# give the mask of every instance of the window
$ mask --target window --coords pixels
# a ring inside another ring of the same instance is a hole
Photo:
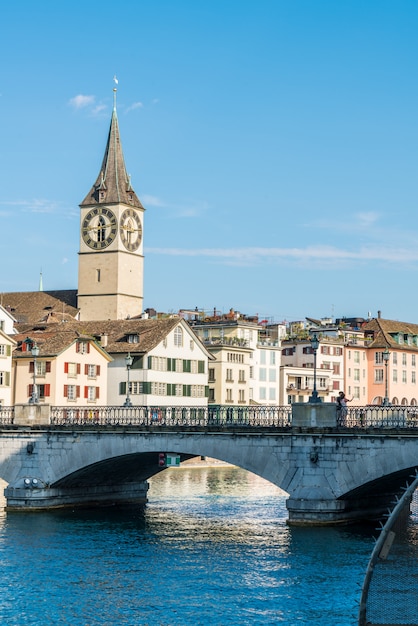
[[[334,361],[333,366],[333,371],[334,375],[340,375],[340,363],[335,363]]]
[[[411,373],[411,383],[414,384],[416,383],[416,373],[417,372],[413,371]]]
[[[309,354],[309,355],[314,353],[313,348],[310,346],[305,346],[304,348],[303,346],[302,353],[305,354]]]
[[[64,362],[64,373],[68,374],[68,377],[76,377],[79,373],[80,375],[80,364],[76,363],[70,363],[66,362],[65,364]]]
[[[269,388],[269,400],[271,401],[275,401],[276,399],[276,389],[274,388]]]
[[[395,381],[395,384],[398,380],[398,374],[397,369],[394,369],[392,373],[392,379],[394,383]]]
[[[333,384],[333,390],[339,390],[340,386],[340,385],[339,381],[335,381],[334,379]]]
[[[100,375],[100,367],[99,365],[91,364],[85,364],[85,373],[88,377],[89,378],[95,378]]]
[[[8,387],[10,384],[10,373],[8,372],[4,372],[0,371],[0,386],[4,386]]]
[[[356,399],[360,399],[360,388],[358,387],[354,387],[353,390],[353,397]]]
[[[238,382],[241,383],[245,383],[245,370],[239,370],[239,375]]]
[[[127,337],[127,342],[133,344],[138,344],[139,342],[139,335],[135,333],[136,334],[129,334]]]
[[[396,365],[397,365],[397,354],[395,351],[393,354],[393,364]]]
[[[259,392],[260,401],[261,400],[266,400],[266,388],[264,387],[260,387]]]
[[[244,403],[245,401],[245,391],[244,389],[240,389],[239,392],[239,397],[238,399],[239,403]]]
[[[232,389],[226,389],[226,401],[228,402],[232,402]]]
[[[382,383],[384,378],[383,373],[383,369],[376,369],[375,372],[375,383]],[[378,354],[382,354],[380,353],[375,353]]]
[[[360,352],[358,351],[354,351],[354,361],[355,363],[359,363],[360,361]]]
[[[415,367],[416,365],[416,355],[412,354],[414,355],[411,355],[411,363],[412,367]]]
[[[178,347],[182,347],[183,345],[183,329],[179,326],[177,326],[174,330],[174,345]]]
[[[50,396],[50,385],[48,384],[38,384],[36,385],[38,397],[40,400],[44,400],[45,398]],[[28,385],[28,397],[31,397],[33,393],[33,384]]]
[[[323,389],[327,387],[327,379],[323,377],[319,377],[319,382],[318,386]]]
[[[231,382],[233,382],[233,370],[231,369],[227,369],[226,372],[226,381]]]
[[[96,401],[99,397],[99,387],[91,386],[86,386],[84,389],[84,398],[88,400],[89,401]]]
[[[402,383],[407,383],[407,374],[406,370],[403,370],[402,373]]]
[[[381,352],[375,352],[375,364],[377,364],[378,365],[383,363],[383,353]]]
[[[266,381],[267,379],[267,375],[266,368],[260,368],[259,373],[259,380],[262,381]]]
[[[183,372],[186,373],[191,373],[191,360],[187,359],[183,359]]]
[[[68,401],[75,401],[80,395],[80,387],[76,385],[72,384],[70,385],[64,385],[64,397],[66,397]]]
[[[402,356],[402,366],[406,366],[407,364],[407,357],[406,353],[403,353]]]
[[[272,368],[270,368],[269,371],[269,382],[276,382],[276,370]]]
[[[167,358],[167,371],[176,371],[176,359],[172,358]]]
[[[76,345],[76,351],[81,354],[85,354],[90,352],[90,346],[89,342],[85,341],[78,341]]]
[[[266,352],[265,350],[261,350],[260,353],[260,363],[262,364],[266,364]]]
[[[271,352],[270,353],[270,365],[275,365],[276,363],[276,353],[277,352],[273,351]]]
[[[0,356],[5,356],[6,354],[6,346],[4,344],[0,344]]]
[[[36,361],[36,375],[39,376],[45,376],[46,372],[46,361]]]
[[[329,355],[330,353],[330,346],[321,346],[321,350],[320,350],[322,354]]]
[[[354,369],[354,381],[359,381],[360,379],[360,369]]]
[[[249,375],[250,379],[253,379],[254,377],[254,367],[252,366],[250,366],[249,371]]]
[[[209,368],[209,382],[215,382],[215,369],[213,368]]]

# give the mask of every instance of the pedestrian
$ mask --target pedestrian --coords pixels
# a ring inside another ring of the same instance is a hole
[[[347,402],[351,402],[353,398],[350,400],[346,397],[344,392],[340,391],[338,396],[336,400],[337,408],[337,425],[345,425],[345,421],[347,416],[348,411]]]

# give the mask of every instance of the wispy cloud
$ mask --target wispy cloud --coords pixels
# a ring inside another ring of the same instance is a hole
[[[263,262],[273,262],[282,261],[305,264],[309,268],[320,263],[322,268],[335,269],[335,263],[356,264],[363,262],[394,263],[400,265],[418,262],[418,248],[408,248],[400,249],[396,247],[391,248],[378,246],[373,247],[369,246],[354,250],[342,249],[330,246],[309,246],[304,248],[268,248],[258,247],[236,248],[203,248],[195,249],[173,248],[147,248],[145,253],[173,256],[196,257],[209,257],[226,264],[257,265]]]
[[[61,202],[47,199],[29,199],[31,200],[4,201],[0,202],[0,205],[4,205],[13,208],[13,211],[2,211],[0,214],[7,217],[16,213],[16,209],[24,213],[49,214],[59,212],[66,215],[73,217],[79,213],[73,207],[65,209]]]
[[[144,106],[142,102],[139,101],[132,104],[126,108],[125,113],[129,113],[129,112],[134,110],[143,108],[143,106]]]
[[[95,96],[91,95],[86,95],[80,94],[70,99],[69,104],[76,109],[80,109],[85,108],[94,104],[95,100]]]

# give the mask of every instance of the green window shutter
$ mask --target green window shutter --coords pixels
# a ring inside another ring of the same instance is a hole
[[[152,356],[148,356],[148,369],[152,369]]]
[[[191,373],[191,360],[183,360],[183,372]]]
[[[5,386],[9,387],[10,385],[10,372],[5,372]]]
[[[119,387],[119,395],[126,395],[126,382],[120,382]]]
[[[7,345],[6,351],[6,355],[9,356],[11,356],[11,346],[9,345]]]
[[[191,395],[191,385],[183,385],[183,396],[188,397],[192,396]]]
[[[142,385],[142,393],[145,394],[150,394],[151,392],[151,382],[143,382]]]
[[[205,397],[208,398],[209,396],[209,386],[205,386]]]
[[[205,362],[200,360],[198,362],[198,373],[205,373]]]
[[[175,396],[176,394],[176,386],[177,385],[168,383],[167,386],[167,395],[170,396]]]

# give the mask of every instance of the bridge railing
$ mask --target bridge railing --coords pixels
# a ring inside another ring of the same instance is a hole
[[[406,406],[402,405],[396,406],[369,405],[364,407],[349,407],[345,416],[337,414],[337,426],[341,427],[356,428],[418,428],[418,406]]]
[[[264,427],[291,427],[291,406],[283,406],[261,407],[245,406],[241,407],[216,405],[204,407],[152,407],[148,406],[122,407],[102,406],[104,407],[85,408],[51,407],[51,424],[58,425],[97,425],[104,426],[108,425],[137,426],[179,426],[228,427],[241,426]]]
[[[0,425],[4,425],[13,424],[14,420],[14,407],[13,407],[7,406],[9,407],[0,407]]]

